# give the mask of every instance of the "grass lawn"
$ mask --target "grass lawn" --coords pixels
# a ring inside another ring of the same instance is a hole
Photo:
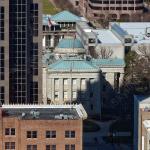
[[[42,0],[43,2],[43,14],[53,14],[51,15],[58,13],[59,10],[54,6],[53,5],[49,0]]]

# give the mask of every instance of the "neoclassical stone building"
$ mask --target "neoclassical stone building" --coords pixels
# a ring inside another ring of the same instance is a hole
[[[88,114],[93,115],[100,115],[101,113],[101,88],[102,84],[101,77],[101,71],[98,67],[94,66],[91,62],[80,58],[70,57],[66,58],[64,58],[50,65],[46,68],[43,69],[43,99],[44,103],[60,104],[71,103],[82,103]]]
[[[102,93],[103,87],[105,82],[103,81],[107,80],[112,88],[119,88],[121,84],[123,79],[124,69],[124,61],[121,59],[87,59],[76,57],[67,57],[65,58],[59,59],[59,60],[51,64],[49,64],[46,60],[44,61],[48,63],[43,68],[43,101],[45,104],[48,103],[54,104],[75,103],[82,103],[88,114],[89,115],[93,116],[94,115],[101,115],[101,110],[103,103],[102,97]]]

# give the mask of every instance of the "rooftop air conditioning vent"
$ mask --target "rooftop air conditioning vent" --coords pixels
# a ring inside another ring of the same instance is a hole
[[[33,118],[39,118],[40,112],[35,110],[31,110],[33,111],[30,111],[30,115],[31,114]]]
[[[146,30],[146,36],[149,37],[150,37],[150,27],[147,27]]]

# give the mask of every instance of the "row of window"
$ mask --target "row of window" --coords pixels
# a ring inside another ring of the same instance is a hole
[[[64,85],[68,85],[69,81],[69,79],[65,78],[67,79],[63,79],[63,83]],[[72,79],[72,84],[75,85],[77,84],[77,79],[75,78]],[[81,85],[85,85],[86,83],[86,79],[83,79],[82,77],[81,81]],[[56,86],[57,84],[59,87],[59,79],[55,78],[54,81]]]
[[[86,96],[87,98],[87,93],[86,92],[82,91],[72,91],[72,96],[71,94],[72,99],[76,100],[79,96],[80,99],[84,99]],[[64,91],[63,94],[63,99],[65,100],[66,98],[66,101],[69,97],[69,91]],[[54,99],[57,100],[59,99],[59,91],[54,91]],[[91,89],[89,94],[88,92],[89,95],[89,98],[92,98],[94,96],[93,89]]]
[[[4,62],[4,47],[0,47],[0,80],[4,80],[4,69],[5,71]]]
[[[4,40],[4,7],[0,7],[0,40]]]
[[[15,142],[5,142],[5,150],[15,150],[16,146],[15,148]],[[65,150],[75,150],[75,144],[66,144],[65,146]],[[53,145],[46,145],[45,148],[47,150],[56,150],[56,145],[52,144]],[[37,150],[37,145],[27,145],[26,150]]]
[[[34,75],[38,75],[38,43],[33,43],[33,50],[31,55],[32,57],[32,68],[33,72],[32,70],[33,74]]]
[[[38,36],[38,4],[37,3],[33,3],[31,6],[32,10],[31,8],[31,12],[33,16],[33,34],[34,36]]]
[[[5,96],[5,90],[4,86],[0,86],[0,101],[3,105],[4,102]]]
[[[89,6],[91,9],[98,10],[139,10],[144,8],[142,7],[134,7],[136,8],[132,7],[99,7],[93,6],[89,4]]]
[[[126,0],[122,1],[112,1],[114,0],[110,1],[102,1],[94,0],[90,0],[91,3],[106,4],[135,4],[142,3],[142,1],[124,1]]]
[[[63,85],[68,85],[69,83],[69,79],[65,78],[67,79],[63,79]],[[72,81],[72,85],[77,85],[77,78],[73,78],[71,79]],[[80,80],[81,85],[85,85],[86,83],[86,79],[85,78],[81,78],[81,82]],[[54,80],[55,85],[58,86],[59,86],[59,80],[60,79],[56,78]],[[94,81],[93,80],[95,79],[91,78],[89,80],[90,83]]]
[[[46,133],[45,137],[48,138],[56,138],[56,131],[46,131]],[[75,138],[75,131],[71,131],[67,130],[69,131],[65,131],[65,138]],[[27,136],[26,134],[27,138],[37,138],[37,131],[27,131]],[[15,128],[5,128],[5,135],[15,135]]]

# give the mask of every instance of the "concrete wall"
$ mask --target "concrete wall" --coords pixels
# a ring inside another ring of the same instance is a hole
[[[62,104],[68,102],[72,102],[77,101],[80,103],[82,103],[85,109],[88,113],[88,114],[92,115],[96,114],[100,115],[101,111],[101,88],[102,84],[99,71],[95,73],[93,72],[75,72],[71,73],[59,72],[56,73],[52,72],[48,72],[47,77],[48,78],[42,80],[46,80],[46,82],[42,82],[46,84],[44,85],[43,86],[43,91],[44,97],[43,95],[44,101],[43,99],[44,103],[47,103],[47,99],[46,98],[50,99],[52,103]],[[55,98],[55,91],[59,92],[59,95],[57,101]],[[77,94],[76,98],[73,98],[73,92],[77,92]],[[57,85],[55,85],[55,79],[58,79],[59,84]],[[64,98],[64,92],[67,92],[67,98]],[[64,81],[66,78],[68,81],[68,82],[65,86]],[[74,86],[73,83],[73,79],[76,79],[76,83]],[[85,79],[85,85],[82,85],[83,79]],[[81,92],[83,92],[84,97],[81,97]],[[44,73],[46,73],[45,70]]]

